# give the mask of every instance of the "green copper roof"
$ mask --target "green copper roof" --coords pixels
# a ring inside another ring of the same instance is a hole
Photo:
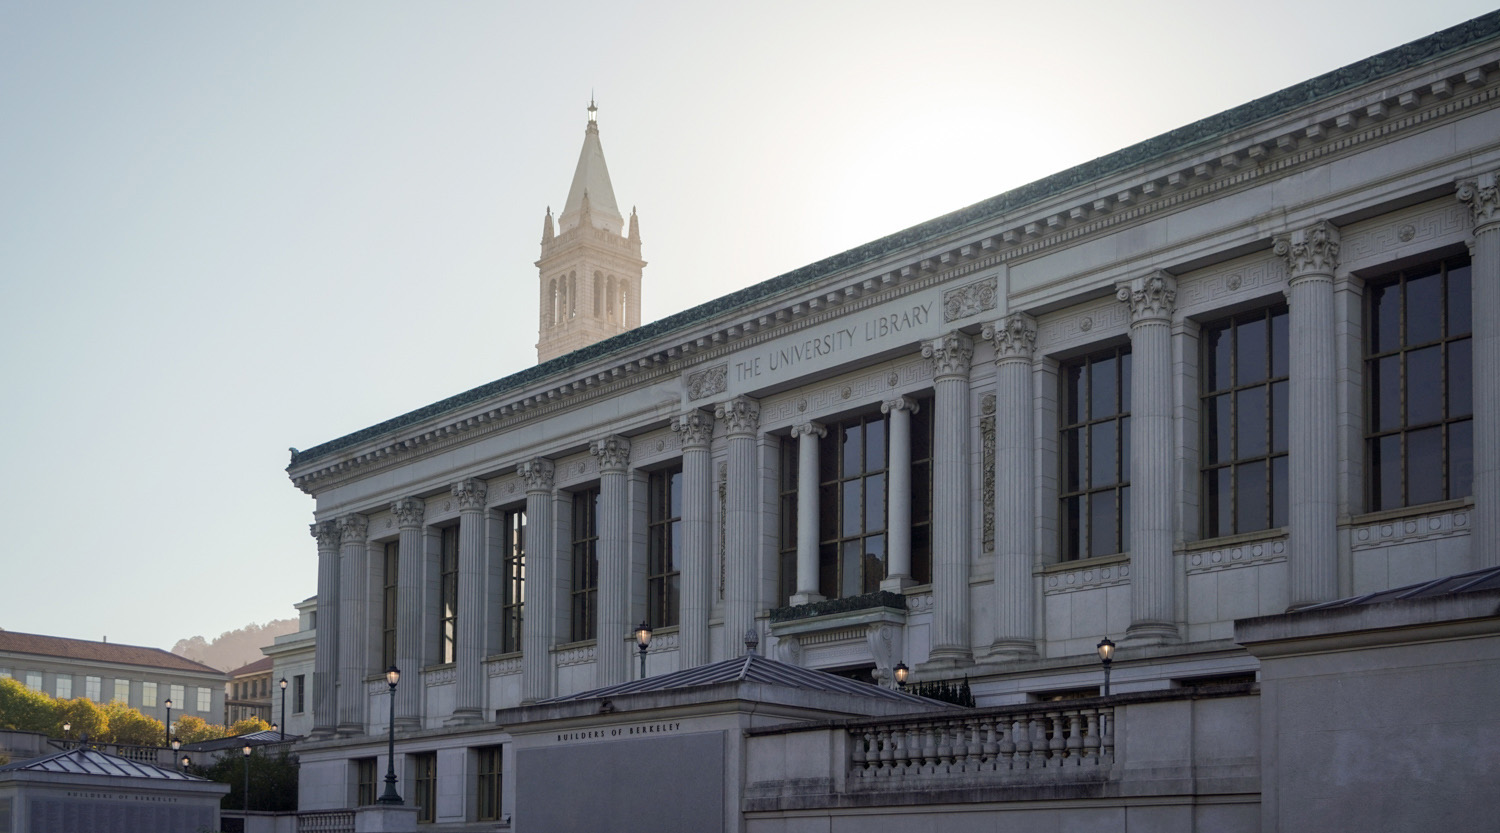
[[[1500,11],[1495,11],[1141,142],[971,205],[672,315],[345,436],[293,454],[290,469],[434,417],[466,407],[564,371],[679,331],[907,248],[975,226],[1073,189],[1164,157],[1207,144],[1223,136],[1350,89],[1416,67],[1446,54],[1500,37]]]

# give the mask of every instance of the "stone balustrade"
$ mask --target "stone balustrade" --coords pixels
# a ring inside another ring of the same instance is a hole
[[[297,817],[297,833],[355,833],[355,812],[351,810],[336,810],[334,811],[322,811],[300,812]]]
[[[958,716],[869,722],[848,728],[848,784],[850,791],[930,786],[955,777],[968,781],[1011,780],[1013,773],[1026,781],[1036,780],[1041,770],[1106,773],[1114,763],[1113,708],[1106,706],[1056,707],[1016,707],[969,710]]]

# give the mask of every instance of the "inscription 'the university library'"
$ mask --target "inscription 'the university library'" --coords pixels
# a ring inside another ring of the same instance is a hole
[[[767,372],[774,372],[792,367],[809,360],[832,355],[861,343],[877,341],[898,333],[925,325],[930,318],[934,301],[905,310],[881,315],[847,327],[840,327],[787,346],[768,351],[765,355],[734,363],[736,379],[741,381],[755,377]]]

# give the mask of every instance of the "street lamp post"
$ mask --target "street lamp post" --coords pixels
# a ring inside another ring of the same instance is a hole
[[[249,798],[248,773],[249,759],[252,752],[251,747],[248,743],[243,746],[242,751],[244,766],[243,768],[244,772],[244,812],[248,818]]]
[[[167,741],[170,745],[171,737],[171,714],[173,703],[173,701],[169,698],[165,700],[166,716],[165,732]]]
[[[646,668],[646,658],[649,645],[654,631],[649,624],[643,620],[641,624],[635,629],[634,634],[639,649],[640,665],[640,678],[644,679],[647,675]]]
[[[279,685],[281,692],[281,721],[279,725],[279,731],[283,739],[286,731],[285,709],[286,705],[286,692],[288,685],[288,680],[284,677],[279,680]]]
[[[377,800],[378,804],[397,806],[402,805],[403,801],[396,790],[396,776],[394,768],[394,717],[395,693],[401,672],[395,665],[391,665],[386,672],[386,678],[389,687],[390,713],[388,724],[388,771],[385,777],[385,789],[383,793]]]
[[[1115,645],[1107,636],[1097,644],[1097,649],[1104,673],[1103,696],[1110,696],[1110,675]]]

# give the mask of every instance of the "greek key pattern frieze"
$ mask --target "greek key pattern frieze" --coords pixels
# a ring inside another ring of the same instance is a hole
[[[1045,353],[1066,349],[1124,333],[1127,325],[1128,308],[1111,297],[1106,299],[1089,303],[1068,314],[1053,318],[1045,318],[1039,322],[1039,347]]]
[[[1044,594],[1048,595],[1122,585],[1129,583],[1130,569],[1129,564],[1114,564],[1105,566],[1081,567],[1077,569],[1048,575],[1044,582]]]
[[[1403,248],[1441,245],[1451,239],[1462,239],[1470,229],[1464,205],[1452,200],[1443,200],[1438,204],[1418,208],[1354,226],[1343,235],[1342,244],[1344,267],[1356,269],[1388,260],[1392,254]]]
[[[943,293],[942,300],[944,319],[945,323],[969,317],[996,308],[998,292],[998,276],[989,277]]]
[[[560,487],[574,485],[578,483],[596,478],[600,474],[599,459],[591,454],[586,454],[571,457],[565,461],[557,461],[555,478],[556,484]]]
[[[1237,264],[1231,267],[1196,273],[1189,279],[1179,280],[1178,309],[1186,315],[1204,312],[1241,298],[1250,298],[1284,289],[1286,282],[1285,262],[1280,258],[1266,257],[1254,262]]]

